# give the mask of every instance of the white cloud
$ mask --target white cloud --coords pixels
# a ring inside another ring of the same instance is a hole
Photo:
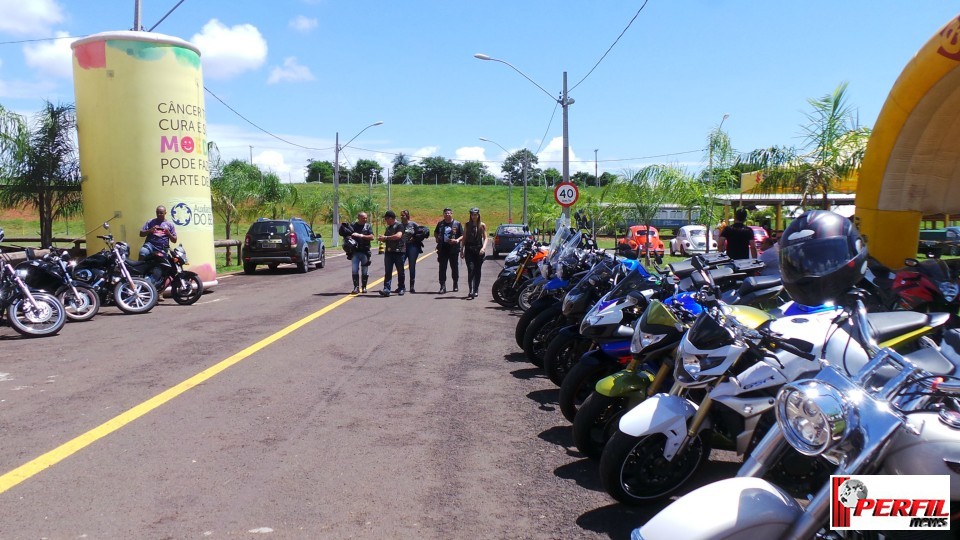
[[[309,18],[302,15],[298,15],[289,22],[289,27],[299,32],[305,33],[312,30],[318,26],[318,20],[315,18]]]
[[[229,79],[246,71],[255,70],[263,65],[267,56],[267,44],[257,28],[250,24],[236,25],[228,28],[216,19],[212,19],[202,27],[201,33],[193,35],[190,41],[200,49],[205,77],[212,79]]]
[[[298,63],[296,57],[288,57],[284,59],[283,67],[277,66],[272,69],[268,80],[268,84],[275,84],[281,82],[294,82],[311,81],[316,79],[309,68]]]
[[[69,39],[57,39],[52,41],[25,45],[23,49],[26,64],[31,67],[45,74],[63,78],[72,78],[72,52],[70,46],[73,40]],[[56,33],[57,38],[66,38],[69,34],[61,31]]]
[[[539,160],[538,166],[542,169],[555,168],[562,173],[563,145],[563,137],[555,137],[549,143],[537,156]],[[593,173],[593,168],[592,162],[588,164],[579,162],[574,152],[572,146],[569,150],[570,174],[582,171]]]
[[[429,146],[427,147],[423,147],[415,151],[411,155],[416,158],[423,158],[427,157],[436,156],[440,148],[436,146]]]
[[[0,0],[0,32],[22,35],[31,35],[35,36],[49,32],[53,26],[64,20],[61,6],[55,0]]]
[[[253,163],[268,171],[272,171],[278,174],[282,180],[286,180],[287,173],[291,171],[291,166],[286,163],[284,155],[278,151],[272,150],[266,150],[255,155],[253,159]]]

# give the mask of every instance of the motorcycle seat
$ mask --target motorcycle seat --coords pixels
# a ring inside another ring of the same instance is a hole
[[[740,286],[739,293],[741,296],[759,290],[767,289],[779,286],[782,284],[781,276],[772,275],[770,276],[754,276],[746,278]]]
[[[903,356],[916,366],[935,375],[949,375],[953,374],[960,369],[960,356],[955,351],[948,355],[944,349],[938,350],[934,348],[924,347]]]
[[[950,314],[946,313],[939,313],[927,314],[910,311],[898,311],[894,312],[868,313],[867,318],[872,328],[872,333],[878,342],[883,342],[893,338],[928,326],[933,327],[943,326],[949,320]]]
[[[136,261],[128,259],[124,261],[126,265],[130,268],[139,270],[139,269],[147,268],[153,264],[146,261]]]

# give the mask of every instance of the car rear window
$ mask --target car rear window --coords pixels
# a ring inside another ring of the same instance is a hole
[[[496,234],[501,235],[522,235],[526,234],[521,226],[500,226]]]
[[[288,230],[288,222],[277,222],[265,221],[263,222],[256,222],[251,225],[250,234],[286,234]]]

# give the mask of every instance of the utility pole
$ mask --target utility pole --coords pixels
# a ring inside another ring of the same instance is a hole
[[[141,31],[141,0],[135,0],[135,9],[134,18],[133,31]]]
[[[600,185],[598,173],[598,161],[597,157],[598,153],[598,149],[594,149],[595,155],[595,175],[596,187],[600,188]]]
[[[253,147],[251,144],[249,147],[249,161],[252,166],[253,164],[253,157],[252,153],[253,151]]]

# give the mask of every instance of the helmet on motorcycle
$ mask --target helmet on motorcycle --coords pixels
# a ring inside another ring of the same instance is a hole
[[[818,305],[833,301],[849,290],[864,276],[866,270],[867,248],[859,232],[847,218],[830,211],[814,210],[805,213],[789,224],[780,237],[780,269],[784,287],[795,302],[810,306]]]

